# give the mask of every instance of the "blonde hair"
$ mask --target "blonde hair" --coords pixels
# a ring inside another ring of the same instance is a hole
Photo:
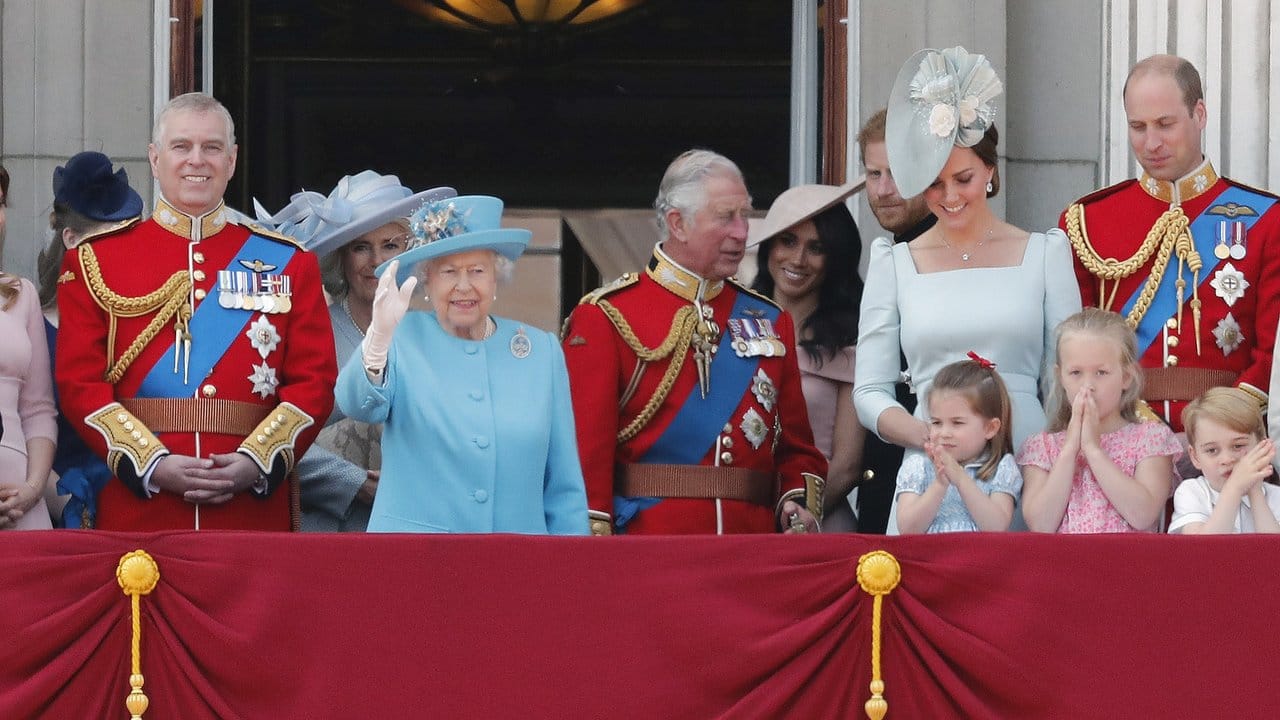
[[[976,473],[981,480],[991,480],[1002,458],[1013,451],[1011,428],[1011,403],[1007,389],[1002,379],[992,364],[983,364],[974,360],[962,360],[945,366],[935,375],[929,390],[930,401],[937,392],[952,392],[966,399],[974,412],[983,418],[1000,420],[1000,430],[987,442],[989,456]]]
[[[1266,436],[1265,423],[1257,401],[1243,391],[1230,387],[1216,387],[1208,390],[1184,407],[1181,417],[1189,445],[1194,446],[1198,422],[1202,419],[1214,421],[1234,431],[1250,434],[1259,439]]]
[[[1116,313],[1091,307],[1083,310],[1062,321],[1055,330],[1056,363],[1049,391],[1046,412],[1049,421],[1048,430],[1052,432],[1064,431],[1069,424],[1072,410],[1071,398],[1067,398],[1061,379],[1061,348],[1063,340],[1073,336],[1081,335],[1110,340],[1119,352],[1122,371],[1129,374],[1130,384],[1122,393],[1119,410],[1122,418],[1131,423],[1140,422],[1137,405],[1141,398],[1143,375],[1138,360],[1136,336],[1123,317]]]

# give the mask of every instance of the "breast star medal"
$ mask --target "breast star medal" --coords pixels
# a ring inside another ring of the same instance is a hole
[[[1223,267],[1216,271],[1213,280],[1209,283],[1214,289],[1216,294],[1225,301],[1228,306],[1233,306],[1235,302],[1242,298],[1250,285],[1242,273],[1233,266],[1231,262],[1226,262]]]
[[[1238,348],[1243,343],[1245,339],[1238,323],[1229,312],[1217,325],[1213,331],[1216,343],[1226,357]]]

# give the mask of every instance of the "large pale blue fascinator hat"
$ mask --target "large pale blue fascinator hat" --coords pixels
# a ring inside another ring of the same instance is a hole
[[[887,113],[885,137],[889,165],[901,195],[909,198],[920,194],[936,179],[954,147],[971,147],[979,142],[995,120],[996,108],[992,100],[1002,93],[1002,84],[985,55],[971,53],[958,46],[941,50],[925,49],[909,58],[899,72],[890,96]]]
[[[410,217],[410,227],[414,237],[410,242],[410,249],[396,258],[400,262],[396,280],[399,285],[413,275],[418,264],[428,260],[473,250],[489,249],[513,261],[523,253],[533,235],[529,229],[501,228],[503,200],[492,196],[473,195],[426,201]],[[392,260],[377,267],[375,272],[379,277],[386,271]]]
[[[416,193],[401,184],[396,175],[382,175],[371,170],[365,170],[353,175],[344,176],[328,196],[312,191],[303,191],[293,195],[289,204],[275,214],[270,214],[255,200],[255,212],[259,222],[296,239],[309,250],[320,256],[326,255],[362,235],[400,218],[405,218],[426,202],[456,196],[454,188],[441,187]]]

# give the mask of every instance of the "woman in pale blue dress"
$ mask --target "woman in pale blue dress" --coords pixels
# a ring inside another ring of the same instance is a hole
[[[1038,390],[1053,354],[1052,339],[1056,324],[1081,308],[1067,239],[1059,229],[1031,234],[996,217],[987,201],[999,191],[993,99],[1000,93],[1001,83],[984,57],[955,48],[917,52],[902,69],[890,100],[886,136],[890,166],[904,198],[922,193],[939,223],[911,242],[894,246],[884,238],[874,240],[861,309],[854,400],[861,423],[883,439],[919,454],[929,431],[926,403],[921,402],[914,417],[894,399],[894,384],[899,380],[898,348],[906,357],[913,391],[923,399],[937,370],[973,351],[995,362],[1011,396],[1014,447],[1044,427],[1045,417]],[[896,534],[896,511],[890,514],[889,533]],[[1015,513],[1014,529],[1023,528],[1020,511]]]

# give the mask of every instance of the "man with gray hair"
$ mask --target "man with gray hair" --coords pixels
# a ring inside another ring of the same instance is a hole
[[[143,531],[183,528],[290,530],[296,523],[296,496],[291,482],[281,488],[331,411],[336,370],[333,339],[315,258],[284,236],[240,225],[222,199],[235,167],[237,149],[231,116],[217,100],[198,92],[173,98],[159,113],[148,155],[160,192],[151,217],[87,239],[66,255],[59,281],[60,330],[56,374],[64,413],[88,443],[107,462],[114,476],[99,497],[98,528]]]
[[[650,534],[817,531],[822,485],[827,461],[813,443],[795,352],[795,332],[791,318],[771,301],[732,279],[745,253],[751,200],[739,169],[732,161],[709,150],[691,150],[680,155],[667,168],[654,203],[661,237],[643,274],[630,273],[585,297],[567,320],[563,338],[593,534]]]

